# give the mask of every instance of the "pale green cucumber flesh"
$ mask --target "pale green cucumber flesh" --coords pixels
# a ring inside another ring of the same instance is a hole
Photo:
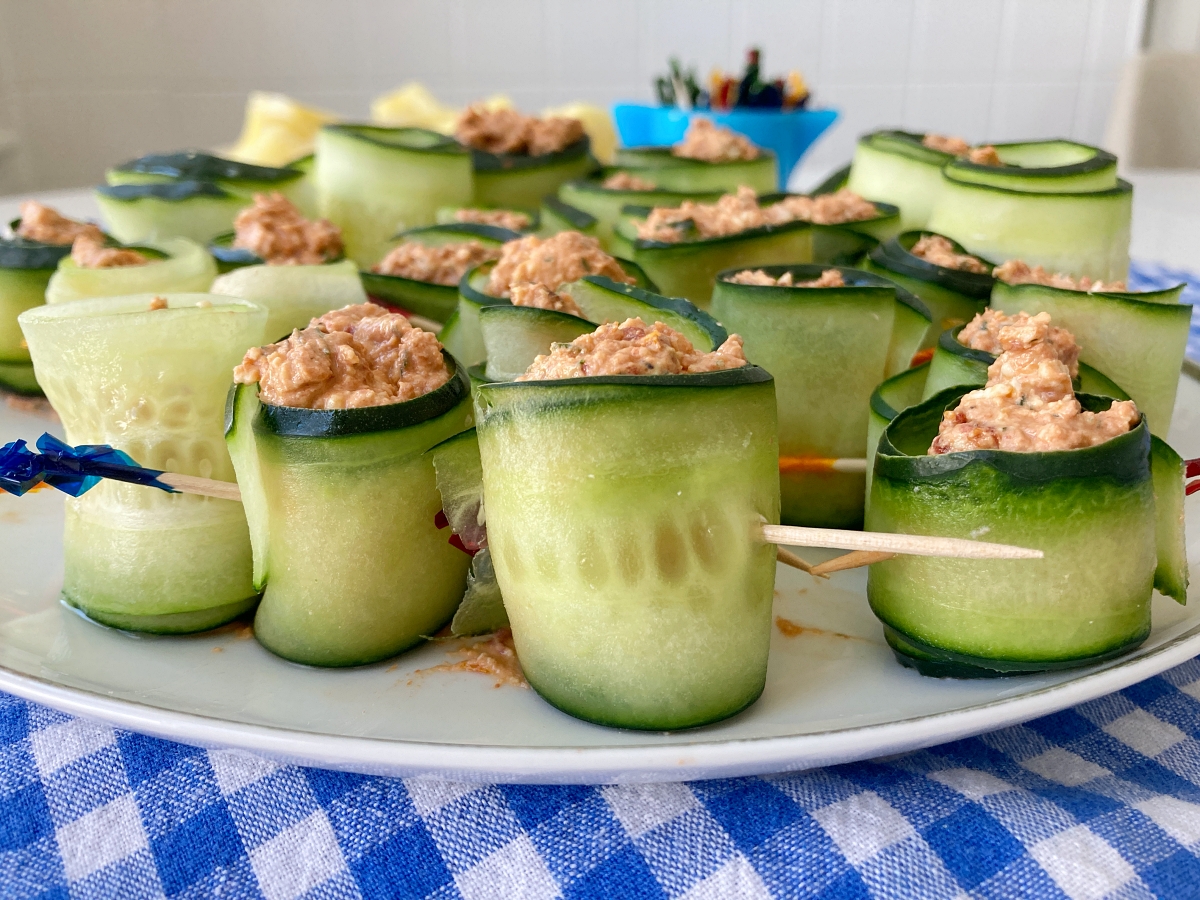
[[[634,245],[633,259],[646,273],[664,295],[685,298],[701,309],[709,309],[716,274],[732,267],[749,268],[775,264],[799,264],[813,261],[812,230],[806,223],[794,223],[722,238],[673,244],[665,244],[637,241]]]
[[[947,536],[1014,544],[1044,550],[1045,560],[973,561],[900,556],[870,567],[867,596],[875,614],[889,627],[921,645],[978,661],[999,661],[1028,672],[1049,663],[1086,662],[1140,642],[1148,634],[1151,590],[1156,565],[1154,496],[1149,471],[1149,434],[1141,424],[1132,432],[1092,448],[1057,453],[1023,454],[981,451],[937,457],[920,456],[936,434],[942,409],[956,401],[964,388],[944,392],[897,417],[885,432],[877,457],[866,524],[869,530]],[[1104,404],[1084,395],[1085,404]],[[899,453],[889,441],[909,449]]]
[[[569,294],[579,307],[588,321],[596,324],[619,323],[631,318],[641,318],[649,324],[658,321],[684,334],[694,347],[706,352],[716,349],[728,336],[728,332],[710,315],[684,299],[665,296],[597,276],[588,276],[559,288],[563,292]]]
[[[510,624],[504,605],[499,583],[496,578],[489,550],[484,548],[475,553],[468,573],[466,591],[450,625],[452,634],[456,636],[469,636],[493,633]]]
[[[597,167],[595,161],[588,153],[581,156],[542,166],[486,171],[477,168],[474,172],[474,192],[473,203],[478,206],[505,208],[538,208],[545,197],[556,193],[559,187],[565,182],[586,176]]]
[[[941,166],[952,157],[920,146],[921,135],[912,136],[915,140],[886,140],[878,133],[861,138],[857,145],[847,185],[849,189],[870,200],[891,204],[899,208],[901,231],[927,228],[941,185]]]
[[[933,339],[944,330],[968,322],[987,307],[987,298],[973,298],[936,283],[925,281],[899,273],[867,257],[861,264],[861,268],[892,280],[920,299],[930,311],[932,322],[929,332]]]
[[[247,203],[245,198],[232,195],[216,196],[201,194],[186,199],[174,200],[151,196],[126,200],[114,198],[98,191],[94,196],[106,224],[106,231],[119,241],[126,243],[175,237],[184,237],[203,244],[232,229],[234,217]]]
[[[269,548],[267,503],[252,424],[260,406],[256,384],[236,384],[231,387],[227,399],[225,425],[225,440],[236,475],[249,532],[252,550],[252,579],[255,590],[262,591],[268,576],[267,552]]]
[[[201,244],[183,237],[174,237],[155,241],[139,248],[163,254],[163,258],[153,259],[146,265],[95,269],[79,267],[69,256],[62,259],[47,286],[45,296],[47,304],[59,304],[67,301],[103,297],[122,297],[141,294],[201,293],[209,291],[217,274],[216,262]]]
[[[1151,465],[1155,495],[1157,563],[1153,585],[1163,594],[1172,598],[1182,605],[1186,605],[1189,573],[1185,535],[1185,462],[1165,441],[1153,436],[1151,444]]]
[[[241,267],[217,278],[212,284],[211,293],[239,297],[267,308],[268,316],[265,333],[267,340],[274,341],[289,335],[293,330],[306,328],[311,320],[335,309],[367,302],[367,297],[356,266],[351,260],[344,259],[338,262],[316,265],[276,265],[262,264]]]
[[[24,337],[17,322],[17,316],[26,310],[44,303],[46,289],[54,269],[28,269],[0,267],[0,364],[28,364],[30,360],[28,350],[24,345]]]
[[[490,381],[511,381],[525,372],[537,356],[549,353],[553,343],[569,343],[577,337],[595,330],[594,323],[569,314],[531,307],[499,306],[481,308],[479,315],[482,337],[486,352],[486,374]]]
[[[741,184],[751,186],[759,195],[777,190],[779,182],[777,158],[772,153],[764,152],[754,160],[712,163],[673,156],[668,148],[651,147],[647,148],[618,148],[612,171],[628,172],[653,182],[660,188],[680,193],[735,192]]]
[[[435,486],[434,466],[424,451],[470,424],[470,400],[465,399],[441,416],[402,429],[328,438],[279,435],[265,429],[260,415],[253,424],[268,513],[269,568],[266,587],[255,621],[255,635],[268,650],[292,661],[318,666],[352,666],[370,663],[400,653],[436,631],[450,619],[463,594],[469,557],[448,543],[446,534],[434,524],[442,503]]]
[[[870,397],[867,435],[866,502],[869,506],[874,462],[880,439],[886,426],[902,411],[922,399],[924,387],[930,371],[930,363],[926,362],[891,377],[880,384]]]
[[[613,253],[611,243],[614,227],[620,218],[622,208],[629,204],[649,206],[677,206],[685,200],[692,199],[704,202],[715,202],[720,196],[720,192],[680,192],[660,190],[644,191],[603,189],[598,181],[571,181],[559,186],[558,197],[561,201],[594,217],[597,221],[595,232],[604,247]]]
[[[721,379],[581,379],[481,386],[477,399],[489,545],[525,675],[542,696],[571,715],[612,726],[657,730],[690,727],[730,716],[755,700],[764,683],[774,572],[774,549],[751,539],[754,522],[778,518],[778,486],[774,399],[769,380],[736,384],[723,372]],[[738,372],[742,379],[762,372]]]
[[[947,163],[948,169],[957,180],[1029,192],[1044,192],[1077,193],[1107,190],[1117,186],[1117,158],[1112,154],[1098,148],[1069,141],[1049,140],[1045,141],[993,145],[1004,165],[998,166],[979,164],[960,158]]]
[[[598,236],[599,220],[586,211],[572,206],[553,195],[543,198],[539,215],[540,223],[539,233],[546,236],[551,236],[564,231],[574,231],[593,236]]]
[[[1186,348],[1192,307],[1184,304],[1140,301],[1135,294],[1113,294],[1072,291],[1038,285],[1010,285],[998,281],[993,289],[992,307],[1010,315],[1023,311],[1033,314],[1047,311],[1055,324],[1071,332],[1081,348],[1080,360],[1102,373],[1124,389],[1147,417],[1152,432],[1161,437],[1168,433],[1172,418],[1180,371]]]
[[[444,285],[370,272],[361,272],[360,276],[364,290],[371,297],[438,322],[447,323],[456,310],[458,302],[458,290],[456,285]]]
[[[240,601],[217,607],[190,612],[144,616],[115,613],[99,609],[91,609],[79,605],[64,593],[63,601],[77,609],[88,618],[100,624],[126,631],[156,634],[187,634],[207,631],[230,622],[252,609],[258,601],[257,594]]]

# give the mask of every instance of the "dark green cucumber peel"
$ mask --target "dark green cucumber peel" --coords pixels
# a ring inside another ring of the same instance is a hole
[[[881,383],[872,394],[870,401],[871,411],[889,422],[904,410],[920,401],[920,387],[928,373],[929,361],[899,373]]]
[[[791,271],[794,280],[816,280],[826,270],[835,269],[842,273],[846,288],[884,288],[894,293],[896,300],[929,320],[931,316],[928,309],[922,301],[910,292],[884,277],[868,271],[847,266],[805,263],[789,265],[772,265],[752,267],[757,271],[762,271],[774,278],[778,278]],[[798,286],[756,285],[745,285],[729,281],[729,277],[746,270],[745,266],[723,270],[717,274],[717,278],[739,289],[748,287],[753,292],[779,290],[809,290],[836,291],[840,288],[809,288]]]
[[[902,487],[904,491],[933,491],[932,496],[945,499],[982,490],[987,495],[1039,500],[1058,486],[1069,492],[1075,485],[1089,482],[1104,486],[1104,490],[1118,491],[1149,483],[1151,476],[1151,438],[1144,418],[1132,431],[1093,447],[1078,450],[1032,453],[980,450],[931,456],[926,451],[939,426],[943,411],[953,407],[971,386],[950,387],[895,416],[882,435],[873,469],[877,492],[880,481]],[[884,625],[888,642],[901,662],[927,674],[942,677],[988,677],[1088,665],[1129,651],[1147,638],[1149,625],[1104,647],[1080,656],[1070,654],[1035,660],[976,656],[932,645],[908,633],[881,613],[868,581],[868,595],[873,611]],[[1093,411],[1106,409],[1112,399],[1082,394],[1077,397],[1084,408]],[[970,498],[956,498],[971,506]]]
[[[956,157],[947,163],[948,173],[975,172],[986,175],[1009,172],[1022,178],[1055,178],[1088,174],[1117,166],[1117,156],[1100,148],[1064,139],[1050,139],[1033,143],[1042,144],[1060,143],[1079,147],[1091,151],[1090,156],[1078,162],[1060,165],[1042,166],[1026,166],[1007,162],[999,166],[971,162],[968,158]],[[992,144],[1003,161],[1006,149],[1029,146],[1029,143]]]
[[[191,180],[181,180],[166,182],[110,185],[106,184],[96,186],[94,191],[108,198],[123,202],[132,202],[143,199],[155,199],[171,202],[180,202],[199,197],[210,197],[222,199],[233,199],[234,195],[226,191],[215,183]]]
[[[322,126],[322,130],[332,132],[389,149],[414,152],[453,155],[464,155],[468,151],[451,137],[426,129],[414,127],[393,128],[389,127],[352,124],[330,124]]]
[[[9,269],[44,270],[55,270],[59,261],[71,253],[72,244],[54,245],[26,239],[15,235],[13,238],[0,240],[0,268]]]
[[[1155,495],[1156,519],[1156,541],[1158,560],[1154,578],[1155,588],[1181,605],[1186,605],[1189,574],[1185,536],[1185,461],[1164,441],[1156,436],[1151,437],[1151,465]]]
[[[521,233],[502,227],[483,223],[461,222],[437,224],[402,230],[396,233],[393,239],[398,242],[409,241],[434,246],[461,241],[475,240],[483,243],[499,245],[526,236]],[[450,240],[440,240],[444,236]]]
[[[886,129],[868,134],[860,138],[860,142],[880,152],[891,153],[940,167],[955,159],[955,155],[923,145],[925,134]]]
[[[1101,190],[1082,192],[1060,191],[1030,192],[1015,188],[969,180],[958,177],[947,167],[943,172],[943,177],[959,186],[1036,199],[1051,198],[1075,199],[1083,202],[1096,200],[1123,194],[1133,194],[1133,185],[1124,179],[1117,179],[1116,186]]]
[[[816,196],[834,193],[847,186],[852,166],[851,162],[835,171],[809,192],[811,196]]]
[[[549,225],[553,219],[558,219],[565,223],[568,229],[586,232],[595,228],[598,223],[598,218],[585,211],[564,202],[554,195],[548,195],[542,199],[542,213],[541,218],[544,224]]]
[[[130,632],[165,635],[191,634],[208,631],[228,623],[253,609],[260,599],[259,593],[240,601],[208,609],[161,615],[129,616],[97,610],[86,611],[63,592],[62,599],[65,605],[84,618],[103,626]]]
[[[449,380],[434,391],[404,402],[380,406],[345,409],[308,409],[262,404],[254,426],[270,433],[285,436],[333,438],[401,429],[435,418],[451,410],[470,394],[470,385],[465,372],[459,368],[453,357],[442,351],[451,376]],[[227,417],[226,430],[232,426]]]
[[[775,158],[773,151],[763,147],[758,147],[759,154],[752,160],[731,160],[709,161],[673,155],[673,147],[652,145],[617,149],[613,168],[617,171],[632,171],[636,173],[638,169],[646,168],[648,177],[652,177],[652,170],[664,168],[700,168],[707,169],[743,166],[747,164]]]
[[[983,259],[990,269],[988,274],[970,272],[942,267],[912,254],[911,249],[923,236],[942,236],[926,231],[909,231],[881,244],[870,253],[871,261],[880,267],[920,281],[934,283],[972,299],[985,301],[990,297],[993,281],[990,271],[993,264]],[[966,253],[965,248],[948,237],[956,253]]]
[[[728,337],[727,331],[708,313],[700,309],[684,298],[668,297],[636,286],[614,281],[606,276],[588,275],[581,280],[611,292],[624,295],[654,308],[673,313],[689,320],[707,333],[712,342],[712,349],[719,347]],[[623,268],[625,261],[621,261]]]
[[[698,249],[716,245],[811,228],[811,224],[805,221],[794,220],[786,223],[762,226],[726,235],[707,238],[689,238],[676,242],[657,241],[638,238],[632,239],[632,245],[639,250],[652,250],[667,254],[673,251],[680,254],[685,254]],[[623,215],[636,219],[648,217],[651,207],[627,205],[622,210]],[[680,223],[685,235],[687,222]]]
[[[558,151],[541,155],[493,153],[475,148],[468,148],[471,154],[473,168],[478,171],[489,173],[541,168],[581,159],[590,152],[590,140],[586,135],[574,143]]]
[[[300,177],[305,173],[301,169],[289,167],[273,167],[250,164],[215,156],[201,151],[185,151],[171,154],[149,154],[114,167],[113,172],[147,175],[159,175],[173,179],[197,181],[242,181],[287,183]]]
[[[594,323],[567,313],[539,308],[510,305],[493,305],[481,309],[479,313],[480,327],[488,354],[484,369],[488,379],[493,381],[508,380],[524,373],[538,355],[550,353],[553,343],[569,343],[577,337],[595,330]]]
[[[593,177],[565,182],[560,188],[583,194],[594,194],[614,201],[623,198],[628,198],[628,203],[622,205],[646,206],[636,201],[652,198],[656,201],[657,205],[676,206],[687,200],[706,202],[714,202],[722,196],[722,191],[678,191],[665,188],[655,188],[647,190],[638,190],[627,188],[609,188],[604,186],[603,181],[614,174],[635,171],[628,168],[605,167]],[[647,180],[652,180],[653,171],[646,171]]]

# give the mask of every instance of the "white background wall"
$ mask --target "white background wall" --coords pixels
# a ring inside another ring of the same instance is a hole
[[[577,98],[600,102],[651,98],[651,80],[673,54],[696,65],[703,78],[714,65],[740,70],[745,47],[759,44],[770,75],[799,67],[813,87],[817,103],[839,108],[844,117],[811,152],[812,167],[833,167],[849,157],[857,133],[887,125],[959,133],[974,141],[1066,136],[1099,143],[1121,65],[1140,40],[1146,0],[533,0],[0,0],[0,146],[12,144],[0,157],[0,194],[98,182],[106,165],[146,152],[230,144],[239,130],[245,96],[250,89],[279,90],[349,117],[366,118],[370,98],[412,78],[424,80],[443,100],[458,103],[503,90],[529,111]]]

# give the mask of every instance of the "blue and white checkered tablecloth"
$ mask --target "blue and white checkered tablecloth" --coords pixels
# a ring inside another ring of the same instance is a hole
[[[379,778],[279,765],[239,751],[197,749],[113,729],[0,694],[0,897],[7,898],[424,898],[704,898],[1069,898],[1075,900],[1200,897],[1200,659],[1123,691],[1023,725],[901,756],[792,775],[642,786],[509,786]],[[1160,266],[1136,265],[1130,282],[1139,289],[1190,280],[1189,299],[1200,299],[1200,280]],[[1194,326],[1189,355],[1200,359],[1200,331]]]

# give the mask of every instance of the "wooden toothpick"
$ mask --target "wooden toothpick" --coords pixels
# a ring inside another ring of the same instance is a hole
[[[776,525],[762,523],[758,534],[764,542],[801,547],[822,547],[849,550],[884,552],[897,554],[968,559],[1038,559],[1045,557],[1043,551],[1015,546],[944,537],[856,531]]]

